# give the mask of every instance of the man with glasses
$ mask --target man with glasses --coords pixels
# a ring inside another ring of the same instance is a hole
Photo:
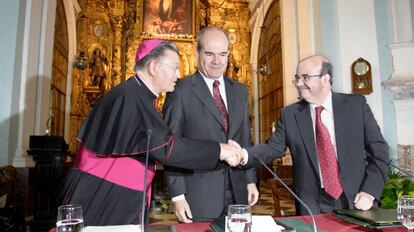
[[[227,142],[230,138],[244,147],[251,146],[251,131],[248,111],[247,90],[244,85],[223,75],[227,68],[229,52],[229,40],[225,31],[217,27],[209,27],[199,31],[196,56],[198,61],[198,70],[192,75],[177,82],[176,91],[168,94],[164,107],[164,119],[174,133],[180,136],[185,136],[188,138]],[[244,170],[237,168],[230,168],[226,163],[220,163],[214,171],[194,171],[166,168],[166,180],[169,194],[173,199],[174,210],[179,222],[189,223],[196,221],[210,221],[220,217],[226,213],[228,204],[255,204],[258,199],[258,191],[255,184],[256,180],[256,174],[255,169]],[[187,156],[197,156],[197,153],[188,153]]]
[[[332,72],[333,68],[331,63],[325,56],[310,56],[300,61],[297,67],[297,73],[293,81],[300,97],[299,101],[282,109],[276,131],[272,134],[266,144],[261,144],[245,149],[245,156],[246,168],[261,165],[253,156],[255,155],[266,163],[284,154],[286,148],[289,147],[293,161],[294,190],[297,194],[309,207],[314,214],[321,213],[329,213],[337,209],[345,208],[367,210],[378,204],[387,176],[387,163],[389,156],[388,146],[383,137],[375,119],[365,98],[359,95],[336,93],[331,90],[333,78]],[[296,204],[297,215],[309,214],[302,205]]]

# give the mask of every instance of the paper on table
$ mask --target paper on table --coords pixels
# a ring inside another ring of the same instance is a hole
[[[277,225],[273,218],[271,216],[261,215],[253,215],[252,218],[252,232],[276,232],[284,230],[285,228],[279,225]]]
[[[279,232],[285,229],[285,228],[279,225],[277,225],[273,218],[271,216],[261,215],[253,215],[252,218],[252,225],[251,232]],[[227,217],[226,215],[225,222],[225,232],[229,232],[229,230],[227,227]]]
[[[83,232],[115,232],[113,231],[120,232],[140,232],[141,230],[139,225],[118,225],[114,226],[88,226],[84,228]]]

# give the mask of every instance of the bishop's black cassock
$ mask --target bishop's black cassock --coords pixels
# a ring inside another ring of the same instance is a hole
[[[150,197],[152,179],[155,175],[154,164],[158,162],[171,166],[200,170],[214,169],[219,161],[220,145],[214,142],[190,140],[180,137],[175,137],[164,123],[159,113],[152,104],[157,97],[152,93],[138,76],[134,76],[111,90],[97,103],[88,116],[80,129],[78,136],[81,146],[74,166],[69,171],[64,183],[62,195],[62,204],[80,204],[83,208],[84,222],[86,226],[130,224],[139,224],[140,211],[142,204],[145,156],[147,144],[147,130],[152,130],[152,136],[150,142],[150,157],[151,163],[147,179],[148,192]]]

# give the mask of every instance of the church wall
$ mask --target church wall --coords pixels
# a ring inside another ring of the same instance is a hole
[[[374,92],[366,96],[385,138],[390,147],[390,154],[392,159],[397,159],[397,153],[396,130],[395,126],[396,120],[392,94],[383,87],[381,83],[390,77],[392,70],[391,60],[388,45],[391,41],[391,26],[389,1],[384,0],[376,1],[340,1],[320,0],[322,47],[322,52],[330,58],[334,67],[334,79],[333,90],[343,92],[351,92],[350,64],[360,56],[371,62],[373,73],[373,82]]]
[[[339,91],[347,93],[351,93],[351,65],[357,58],[361,57],[369,61],[371,65],[372,77],[372,83],[373,91],[370,95],[365,95],[376,119],[381,129],[383,129],[383,113],[381,98],[382,100],[382,90],[381,81],[379,73],[380,69],[379,65],[378,42],[376,30],[375,14],[373,1],[366,0],[364,1],[355,0],[345,1],[338,0],[337,5],[339,52],[340,65],[337,67],[339,74],[335,80],[342,80],[342,87]]]
[[[380,72],[381,82],[385,81],[389,79],[391,75],[392,71],[392,64],[391,53],[389,49],[388,44],[390,44],[392,36],[391,28],[392,30],[389,1],[387,0],[375,0],[375,13],[377,32],[378,43],[379,65],[381,67]],[[395,107],[393,101],[393,97],[392,93],[389,89],[383,88],[382,104],[383,106],[383,119],[385,123],[383,128],[384,136],[390,148],[390,157],[394,160],[398,158],[396,130],[396,122]]]
[[[337,81],[335,77],[339,76],[339,72],[337,68],[340,64],[339,57],[339,43],[337,34],[338,32],[338,22],[337,15],[336,2],[331,0],[320,0],[320,4],[321,30],[324,33],[321,33],[322,53],[329,57],[332,63],[334,68],[333,73],[334,77],[333,88],[334,90],[338,90],[343,89],[342,83],[341,81]]]
[[[373,70],[374,92],[366,96],[374,114],[387,140],[395,150],[395,126],[393,126],[395,121],[394,110],[389,93],[381,86],[381,82],[388,78],[391,66],[389,58],[389,52],[387,48],[390,38],[389,20],[386,2],[382,1],[359,1],[355,2],[320,0],[321,17],[322,51],[332,61],[334,68],[334,77],[333,90],[343,92],[351,92],[350,66],[353,61],[360,57],[367,59],[373,66]],[[351,10],[354,15],[349,17]]]
[[[17,39],[19,15],[19,8],[21,4],[20,1],[2,1],[0,4],[0,28],[1,32],[0,37],[0,49],[3,55],[0,58],[0,78],[1,82],[0,89],[0,167],[9,164],[9,150],[10,152],[9,144],[14,138],[9,136],[12,118],[12,98],[13,86],[14,68],[17,57],[15,52],[17,48]]]

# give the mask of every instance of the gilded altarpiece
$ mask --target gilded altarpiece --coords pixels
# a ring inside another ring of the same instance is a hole
[[[77,21],[77,46],[78,54],[73,75],[71,102],[70,135],[70,150],[73,155],[77,150],[76,134],[78,130],[92,107],[101,97],[113,87],[127,79],[134,74],[135,56],[136,49],[143,40],[151,38],[159,38],[176,42],[179,52],[181,77],[195,72],[198,63],[195,56],[196,42],[196,34],[200,28],[212,25],[222,27],[229,32],[231,43],[231,51],[228,68],[226,75],[247,85],[251,94],[251,67],[249,63],[250,37],[248,24],[249,14],[247,1],[232,1],[202,0],[198,1],[193,0],[191,9],[186,9],[192,12],[193,34],[167,34],[163,33],[153,34],[143,30],[143,13],[144,1],[138,0],[78,0],[82,10]],[[162,106],[164,95],[159,98],[159,109]],[[160,0],[151,0],[151,4],[158,5]],[[84,65],[76,65],[82,59]]]

